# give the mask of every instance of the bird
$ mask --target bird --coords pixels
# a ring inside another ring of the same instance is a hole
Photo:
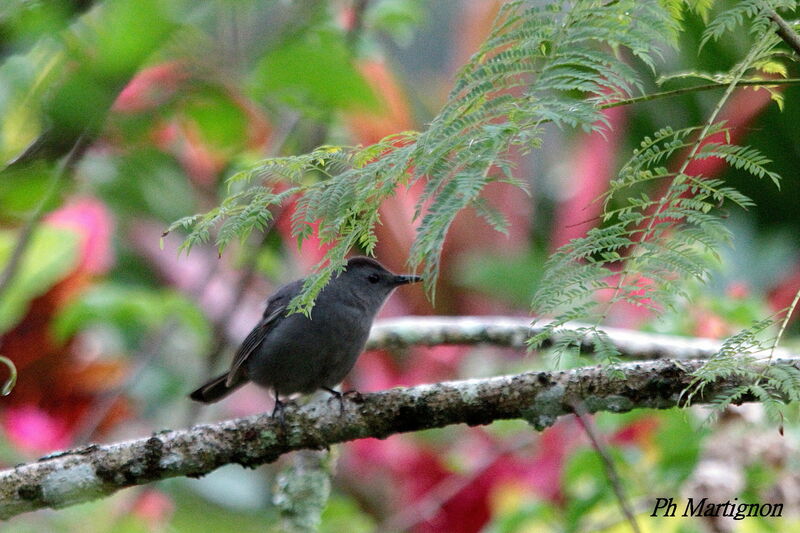
[[[408,274],[398,275],[391,272],[375,259],[357,255],[346,262],[345,270],[334,276],[318,295],[309,316],[299,313],[287,314],[288,305],[303,288],[304,279],[295,280],[279,288],[268,300],[261,319],[238,348],[228,371],[208,381],[190,394],[190,399],[204,403],[214,403],[250,381],[274,392],[275,402],[272,417],[279,411],[283,418],[283,402],[279,399],[296,393],[310,394],[322,388],[339,399],[341,412],[344,408],[341,394],[333,388],[341,382],[354,366],[366,343],[373,320],[393,290],[402,285],[422,281],[420,276]]]

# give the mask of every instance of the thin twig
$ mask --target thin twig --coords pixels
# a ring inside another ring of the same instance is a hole
[[[420,499],[383,521],[372,532],[379,533],[391,531],[406,531],[421,523],[431,519],[446,504],[499,460],[504,457],[517,452],[531,445],[535,439],[528,433],[526,437],[506,444],[484,459],[466,476],[450,475],[425,493]]]
[[[631,527],[634,533],[640,533],[640,529],[623,487],[612,458],[609,453],[605,444],[601,440],[582,402],[576,402],[573,406],[575,415],[589,438],[593,447],[601,459],[608,479],[615,494],[621,510]]]
[[[7,396],[11,392],[15,385],[17,380],[18,374],[16,367],[13,362],[9,358],[0,355],[0,363],[4,364],[8,368],[9,376],[6,380],[3,385],[0,389],[0,395]]]
[[[767,15],[777,26],[776,32],[784,41],[790,47],[798,54],[800,54],[800,37],[793,29],[778,13],[773,10],[769,10]]]
[[[700,92],[727,88],[729,83],[719,82],[721,83],[712,83],[690,87],[686,87],[619,100],[597,106],[601,109],[607,109],[673,97],[689,93]],[[790,86],[800,85],[800,78],[786,78],[788,79],[742,80],[736,81],[736,86],[740,87],[751,86],[761,87]]]
[[[49,187],[34,210],[29,216],[21,230],[15,246],[9,259],[0,275],[0,300],[3,298],[15,276],[35,230],[44,215],[44,210],[51,201],[64,177],[72,168],[82,153],[87,141],[86,135],[80,135],[68,153],[64,156],[54,171]]]
[[[769,356],[766,361],[767,365],[771,362],[780,341],[782,339],[790,319],[800,302],[800,290],[798,290],[794,296],[793,300],[785,311],[785,315],[781,321],[778,332],[773,340],[769,354]],[[765,376],[768,366],[765,366],[755,384],[758,385]]]

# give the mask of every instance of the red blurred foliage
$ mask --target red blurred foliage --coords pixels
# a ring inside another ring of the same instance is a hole
[[[445,531],[456,533],[470,533],[480,531],[491,517],[491,499],[496,488],[510,482],[516,482],[541,498],[557,504],[563,503],[560,478],[564,461],[577,442],[575,424],[570,421],[564,421],[543,432],[532,449],[510,453],[498,442],[481,428],[472,429],[455,444],[471,464],[464,475],[451,472],[444,463],[442,451],[403,436],[394,436],[384,441],[365,439],[350,443],[343,461],[341,472],[356,483],[369,477],[375,499],[394,502],[391,513],[402,513],[421,518],[413,530],[421,533]],[[440,491],[441,486],[456,483],[456,491]]]
[[[779,310],[786,309],[791,303],[800,289],[800,263],[791,270],[789,274],[784,277],[770,292],[768,296],[768,300],[771,307],[775,310]],[[790,320],[792,321],[796,320],[799,314],[796,309]]]
[[[177,61],[168,61],[142,70],[125,86],[118,96],[112,107],[112,111],[123,113],[139,113],[153,110],[165,104],[181,90],[185,82],[190,79],[190,75],[185,65]]]
[[[557,205],[551,245],[553,249],[558,248],[573,239],[583,237],[589,229],[597,225],[598,217],[602,210],[602,203],[595,200],[607,190],[608,184],[615,175],[616,167],[616,159],[624,133],[627,114],[623,106],[602,111],[610,127],[602,132],[584,133],[575,144],[574,155],[567,173],[568,178],[562,184],[569,188],[568,196]]]
[[[414,123],[406,96],[393,74],[382,59],[373,58],[361,60],[358,64],[358,70],[373,90],[374,94],[380,99],[381,104],[379,112],[352,112],[347,114],[346,121],[350,129],[359,142],[365,145],[373,144],[381,140],[385,136],[409,130],[414,127]]]
[[[531,190],[531,197],[523,193],[516,187],[507,183],[491,183],[484,189],[482,196],[492,207],[504,215],[509,222],[508,237],[501,235],[469,209],[462,212],[455,219],[449,231],[442,255],[442,274],[437,289],[437,312],[442,313],[473,314],[492,314],[508,312],[508,307],[488,299],[482,294],[473,294],[454,284],[455,276],[449,274],[458,266],[457,262],[470,255],[519,256],[529,248],[536,190]],[[443,87],[450,88],[452,77],[457,71],[480,46],[489,33],[502,2],[494,0],[485,2],[465,2],[455,27],[464,29],[455,33],[455,43],[450,76],[443,78]],[[532,173],[528,163],[515,150],[504,156],[518,170],[520,177]],[[521,92],[521,87],[510,91],[517,93]]]
[[[647,446],[650,442],[658,429],[660,425],[659,420],[654,417],[643,417],[629,424],[615,433],[609,440],[612,444],[619,445],[636,445],[642,447]]]
[[[200,186],[209,186],[216,182],[220,173],[229,162],[232,154],[230,147],[215,146],[204,138],[197,123],[188,116],[181,107],[181,102],[191,101],[193,91],[211,86],[219,89],[246,117],[246,135],[239,148],[263,152],[272,134],[271,126],[260,108],[243,96],[235,86],[216,80],[204,79],[180,61],[169,61],[143,69],[123,88],[111,110],[122,115],[154,113],[154,125],[150,137],[156,147],[175,156],[182,165],[187,175]],[[158,112],[165,116],[155,116]]]
[[[196,125],[190,121],[186,120],[182,121],[177,120],[166,123],[160,128],[154,130],[152,138],[154,145],[165,152],[173,154],[181,164],[186,174],[198,184],[207,186],[216,182],[219,174],[226,164],[227,160],[223,155],[218,153],[210,146],[205,143]]]
[[[45,293],[32,301],[26,314],[16,326],[1,337],[3,354],[14,360],[19,372],[19,379],[13,392],[4,402],[2,421],[5,430],[21,451],[39,453],[65,446],[69,442],[72,432],[100,394],[116,386],[124,377],[125,365],[118,361],[105,361],[79,357],[72,353],[72,338],[61,343],[53,337],[49,327],[57,313],[90,285],[95,276],[105,273],[113,262],[110,238],[113,231],[113,222],[109,213],[101,203],[91,197],[80,197],[72,200],[45,218],[44,224],[66,228],[79,236],[79,260],[75,269]],[[129,414],[130,407],[121,399],[100,424],[101,430],[106,429]]]

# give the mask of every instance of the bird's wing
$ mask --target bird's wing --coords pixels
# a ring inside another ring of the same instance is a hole
[[[302,287],[302,283],[294,282],[285,286],[280,290],[269,300],[261,321],[256,326],[247,336],[235,354],[226,382],[227,386],[237,381],[244,369],[244,364],[252,353],[260,346],[279,319],[284,315],[288,305],[292,298]]]

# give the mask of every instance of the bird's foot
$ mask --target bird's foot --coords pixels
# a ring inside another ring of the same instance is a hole
[[[344,415],[344,400],[347,398],[351,399],[354,403],[359,404],[363,403],[364,401],[361,393],[355,390],[349,390],[342,393],[334,389],[326,387],[323,387],[323,390],[327,391],[334,397],[338,400],[340,408],[340,416]]]
[[[338,400],[340,408],[340,416],[343,416],[344,412],[344,401],[342,393],[334,389],[327,387],[323,387],[323,391],[324,390],[328,392],[334,397]]]

